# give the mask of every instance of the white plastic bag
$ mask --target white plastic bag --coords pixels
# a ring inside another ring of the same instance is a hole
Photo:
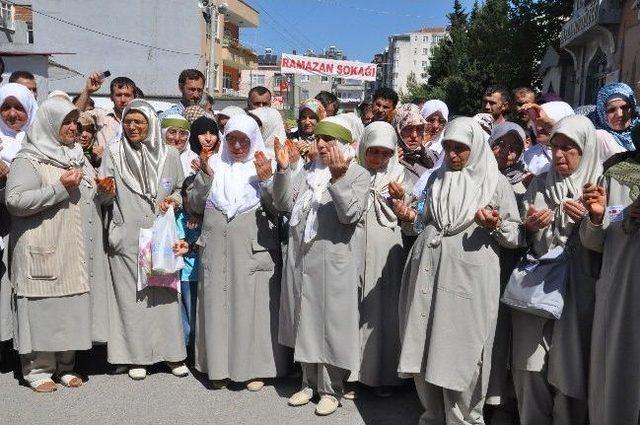
[[[148,277],[151,273],[152,265],[151,253],[152,237],[152,229],[147,229],[141,228],[139,236],[138,261],[138,267],[137,290],[141,291],[148,286]]]
[[[152,270],[152,274],[170,274],[180,271],[184,266],[184,262],[182,256],[176,256],[173,251],[173,245],[180,240],[177,235],[177,226],[174,211],[171,205],[165,214],[157,217],[152,228],[152,241],[151,248]]]

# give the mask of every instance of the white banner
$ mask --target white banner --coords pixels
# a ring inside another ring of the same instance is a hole
[[[281,63],[281,69],[282,73],[295,73],[299,74],[329,76],[367,81],[376,81],[377,64],[337,60],[286,54],[282,54]]]

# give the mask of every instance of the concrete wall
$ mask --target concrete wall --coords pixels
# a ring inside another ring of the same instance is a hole
[[[2,59],[5,64],[5,71],[2,75],[3,79],[3,84],[8,82],[8,79],[11,73],[15,71],[24,70],[31,72],[35,76],[38,90],[38,101],[45,100],[50,90],[48,82],[48,56],[42,55],[8,56],[2,55]]]
[[[84,74],[109,69],[113,76],[130,76],[141,88],[147,97],[159,97],[174,96],[178,94],[177,80],[179,72],[186,68],[195,68],[204,71],[204,62],[200,58],[201,32],[201,13],[196,1],[185,1],[182,6],[174,0],[111,0],[107,1],[87,0],[33,0],[33,8],[49,15],[63,19],[82,26],[144,44],[189,53],[185,54],[173,53],[135,45],[71,26],[34,13],[34,44],[40,50],[76,53],[75,55],[56,55],[52,59]],[[85,83],[82,76],[51,82],[50,90],[59,89],[74,93],[80,91]],[[99,91],[104,94],[108,93],[108,84]]]

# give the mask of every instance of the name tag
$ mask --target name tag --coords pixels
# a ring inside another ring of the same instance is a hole
[[[607,207],[607,213],[609,217],[611,223],[621,222],[624,218],[624,207],[619,205],[615,205],[617,206],[611,206]]]
[[[162,178],[160,184],[163,189],[168,192],[171,192],[173,188],[174,184],[174,180],[171,178]]]
[[[214,209],[215,207],[211,199],[209,198],[208,197],[205,203],[205,209]]]

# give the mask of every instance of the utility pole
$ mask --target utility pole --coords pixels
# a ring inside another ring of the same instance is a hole
[[[199,0],[198,5],[203,11],[205,18],[208,17],[206,22],[210,36],[209,45],[209,60],[207,64],[206,75],[206,88],[208,93],[212,95],[214,94],[217,87],[217,65],[215,52],[218,33],[218,19],[220,10],[225,6],[220,6],[217,4],[217,0]]]

